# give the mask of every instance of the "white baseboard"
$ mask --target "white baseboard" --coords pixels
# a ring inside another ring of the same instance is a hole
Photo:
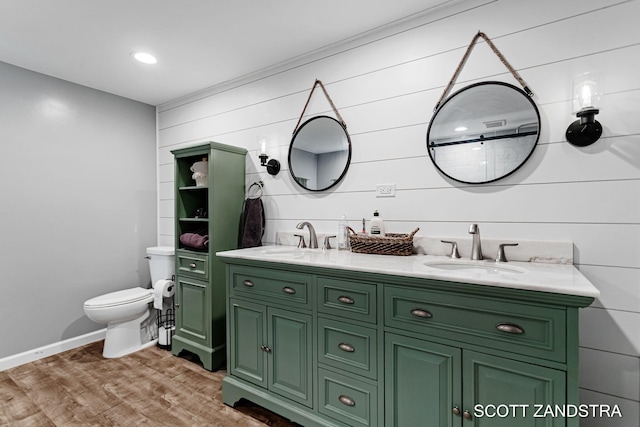
[[[14,355],[0,359],[0,371],[2,371],[27,363],[47,357],[65,351],[79,347],[104,339],[106,335],[106,328],[100,330],[62,341]]]

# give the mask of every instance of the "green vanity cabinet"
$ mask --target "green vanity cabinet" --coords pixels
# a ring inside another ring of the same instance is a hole
[[[224,264],[214,255],[218,251],[237,248],[240,217],[244,198],[245,165],[246,149],[211,142],[172,151],[174,157],[175,191],[175,225],[176,291],[175,298],[176,330],[172,340],[172,354],[178,355],[185,350],[198,356],[204,367],[209,370],[217,369],[224,363],[226,356],[226,322],[225,273]],[[208,177],[204,185],[197,185],[192,169],[193,163],[207,161],[205,165]],[[207,245],[186,245],[180,240],[181,235],[209,236]]]
[[[535,417],[538,408],[578,405],[578,309],[591,304],[591,297],[482,285],[365,271],[228,256],[218,254],[227,264],[228,320],[228,374],[223,381],[223,402],[232,406],[242,397],[307,427],[335,426],[436,427],[539,427],[578,427],[579,418]]]

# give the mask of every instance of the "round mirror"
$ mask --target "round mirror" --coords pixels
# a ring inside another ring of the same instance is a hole
[[[500,82],[482,82],[464,88],[450,96],[435,113],[430,123],[427,135],[427,145],[430,158],[438,169],[448,177],[460,182],[476,184],[491,182],[502,178],[514,172],[530,157],[538,141],[540,124],[539,112],[535,104],[525,92],[511,85]]]
[[[346,173],[350,163],[351,153],[351,143],[350,138],[344,126],[334,118],[327,116],[316,116],[303,123],[296,131],[291,141],[288,158],[290,172],[295,182],[307,190],[316,191],[326,190],[339,182]]]

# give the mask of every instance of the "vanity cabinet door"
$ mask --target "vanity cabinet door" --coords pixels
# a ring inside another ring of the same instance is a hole
[[[454,408],[461,408],[461,386],[462,382],[461,373],[462,349],[388,333],[385,336],[385,427],[411,427],[422,426],[439,427],[462,426],[462,417],[454,415]]]
[[[229,315],[230,327],[229,346],[230,358],[228,362],[228,367],[230,374],[267,389],[267,354],[264,348],[267,342],[267,328],[266,307],[263,305],[230,299]]]
[[[272,391],[308,407],[312,407],[312,319],[311,315],[294,312],[287,310],[269,307],[267,311],[268,321],[268,343],[266,351],[268,360],[268,388]]]
[[[542,417],[545,408],[565,407],[566,374],[562,371],[490,355],[464,350],[463,355],[463,374],[464,382],[463,393],[464,409],[472,413],[473,423],[465,423],[478,427],[558,427],[567,425],[564,417]]]
[[[312,317],[308,314],[300,313],[231,298],[229,314],[230,327],[229,346],[230,357],[228,368],[231,375],[252,383],[306,406],[312,407]]]

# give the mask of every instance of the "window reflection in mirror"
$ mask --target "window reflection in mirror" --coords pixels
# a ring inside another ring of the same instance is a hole
[[[537,107],[526,93],[511,85],[500,82],[482,82],[462,89],[451,96],[445,102],[435,113],[429,126],[427,137],[428,152],[433,162],[442,173],[455,180],[466,183],[485,183],[500,179],[514,172],[530,157],[538,141],[540,122]]]
[[[317,116],[308,120],[298,128],[293,137],[290,146],[288,159],[290,172],[295,182],[304,188],[313,191],[320,191],[328,189],[338,183],[346,173],[350,162],[351,154],[351,144],[349,136],[342,124],[332,117],[326,116]]]

